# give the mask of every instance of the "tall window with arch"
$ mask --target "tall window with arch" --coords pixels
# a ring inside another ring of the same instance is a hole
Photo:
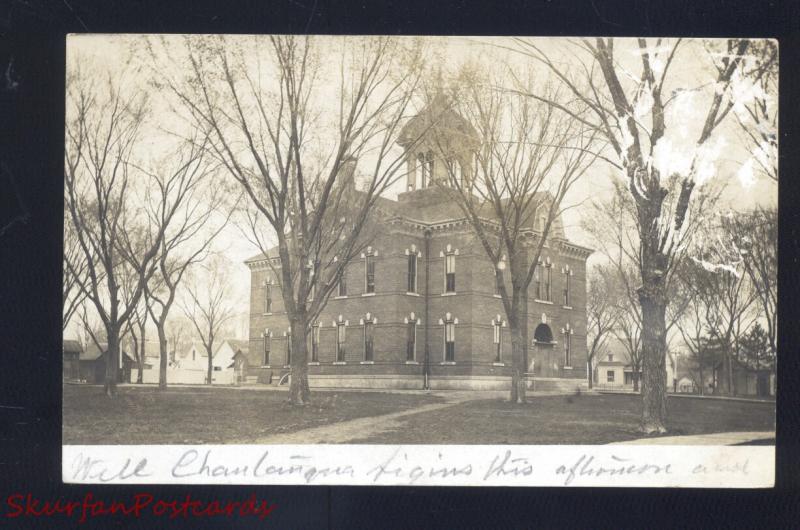
[[[264,284],[265,291],[264,296],[264,313],[272,313],[273,300],[272,297],[272,284],[271,280],[267,280]]]
[[[440,322],[444,328],[444,362],[455,362],[455,327],[458,321],[449,314],[448,312],[444,319]]]
[[[417,156],[417,161],[420,172],[420,188],[424,188],[430,185],[432,181],[434,173],[434,160],[432,151],[419,153]]]
[[[495,357],[494,362],[499,363],[501,362],[502,352],[502,329],[503,321],[499,315],[492,321],[493,333],[493,343],[495,351]]]
[[[375,319],[368,314],[367,315],[363,322],[364,337],[364,361],[374,361],[374,333]]]
[[[347,296],[347,274],[346,267],[342,272],[338,282],[337,292],[337,296],[342,297]]]
[[[412,312],[409,317],[405,319],[406,329],[406,361],[416,361],[416,331],[417,319],[414,313]]]
[[[568,323],[562,331],[564,338],[564,367],[572,367],[571,348],[571,336],[573,331]]]
[[[375,293],[375,257],[376,253],[372,252],[370,248],[365,255],[365,293]]]
[[[344,362],[346,355],[346,323],[339,321],[341,322],[336,323],[336,358],[337,362]]]
[[[543,293],[544,297],[542,300],[548,301],[552,301],[552,264],[546,263],[544,269],[544,280]]]
[[[311,328],[311,362],[319,362],[319,336],[320,326],[318,322],[313,324]]]
[[[534,292],[536,300],[543,300],[543,294],[541,274],[542,263],[540,261],[534,269]]]
[[[265,330],[263,334],[263,366],[270,366],[271,339],[271,334],[269,330]]]
[[[417,293],[418,261],[418,253],[413,245],[411,250],[406,252],[408,253],[407,260],[407,292],[412,293]]]

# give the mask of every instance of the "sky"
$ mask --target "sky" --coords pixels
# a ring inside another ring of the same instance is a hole
[[[165,60],[163,52],[157,53],[155,60],[144,51],[144,36],[136,35],[70,35],[67,42],[67,73],[82,69],[97,76],[103,71],[124,79],[126,84],[149,93],[155,117],[149,125],[143,148],[153,159],[170,150],[171,142],[168,131],[180,126],[180,120],[174,116],[174,107],[152,86],[153,61]],[[503,37],[427,37],[422,39],[427,48],[432,69],[446,76],[455,72],[466,63],[488,66],[502,64],[516,71],[531,70],[531,60],[507,49],[515,46],[514,40]],[[747,209],[755,205],[777,205],[777,185],[763,177],[744,185],[737,177],[737,172],[750,155],[743,143],[741,134],[732,116],[718,128],[716,135],[723,139],[715,165],[714,180],[724,182],[726,187],[720,202],[721,208]],[[591,202],[609,197],[613,188],[613,180],[621,178],[616,169],[599,160],[570,191],[563,204],[570,207],[564,214],[564,224],[568,238],[578,244],[593,247],[592,241],[581,228],[582,215]],[[249,272],[243,261],[260,251],[244,235],[238,226],[231,224],[217,238],[214,250],[225,255],[231,264],[230,278],[240,314],[247,314],[249,299]],[[673,88],[702,85],[710,76],[701,41],[690,41],[681,46],[670,71],[675,80]],[[673,114],[667,116],[668,130],[680,130],[675,139],[676,146],[695,138],[705,112],[701,97],[694,107],[676,107]],[[565,38],[538,38],[532,41],[555,61],[574,64],[573,50]],[[622,38],[615,51],[621,68],[636,73],[639,59],[630,41]],[[336,65],[336,52],[347,37],[327,36],[322,49],[329,54],[321,57],[323,63]],[[252,68],[263,63],[256,62],[256,50],[263,50],[264,37],[238,36],[238,40],[253,50]],[[181,36],[165,36],[166,50],[179,52],[183,41]],[[323,70],[322,83],[335,83],[335,70]],[[401,182],[388,193],[391,198],[404,187]],[[272,82],[267,68],[261,75],[265,83]],[[531,71],[534,76],[544,75],[540,67]]]

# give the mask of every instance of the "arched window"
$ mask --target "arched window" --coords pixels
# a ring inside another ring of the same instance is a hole
[[[311,362],[319,362],[319,337],[320,325],[317,321],[317,323],[313,324],[311,328]]]
[[[433,152],[427,152],[419,153],[417,156],[418,167],[420,168],[420,173],[421,177],[420,188],[424,188],[431,184],[434,173],[434,165]]]
[[[444,327],[444,362],[449,362],[447,363],[455,362],[455,327],[458,323],[458,319],[453,317],[450,313],[447,313],[444,319],[440,319],[439,323]]]
[[[536,328],[534,334],[534,340],[538,343],[549,344],[553,343],[553,337],[552,332],[549,326],[544,323],[540,323]]]
[[[573,333],[573,331],[568,323],[565,327],[561,330],[563,335],[564,349],[564,367],[572,367],[571,350],[571,336]]]
[[[291,328],[288,328],[285,334],[287,343],[286,348],[286,360],[285,365],[287,366],[291,365],[292,346],[291,339],[292,335]]]
[[[346,356],[346,326],[348,325],[348,321],[343,319],[342,315],[338,315],[338,320],[333,321],[333,326],[336,331],[336,341],[335,348],[336,362],[342,363],[345,362]]]
[[[365,289],[364,294],[371,294],[375,293],[375,259],[379,253],[371,247],[367,247],[366,252],[362,253],[362,257],[365,261]]]
[[[269,279],[264,282],[264,290],[265,288],[264,297],[264,313],[272,313],[272,281],[273,280]]]
[[[444,293],[456,293],[456,272],[455,268],[456,262],[456,257],[459,253],[458,249],[454,249],[448,244],[445,250],[440,253],[440,257],[442,257],[444,261]]]
[[[363,326],[364,354],[364,361],[369,362],[374,361],[374,328],[377,320],[368,312],[360,322]]]
[[[416,328],[418,320],[413,312],[405,319],[406,329],[406,361],[412,362],[416,360]]]
[[[271,337],[271,332],[267,329],[263,334],[263,366],[270,366]]]
[[[505,324],[502,319],[501,315],[497,315],[492,321],[493,335],[493,344],[495,352],[495,357],[494,362],[499,363],[502,361],[502,328]]]
[[[418,259],[421,254],[422,253],[417,250],[415,245],[411,245],[411,248],[404,251],[407,256],[407,293],[417,293],[418,285]]]
[[[571,281],[572,271],[568,265],[562,269],[564,276],[563,299],[563,305],[569,307],[571,304]]]

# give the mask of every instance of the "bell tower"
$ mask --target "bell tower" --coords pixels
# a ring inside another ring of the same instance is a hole
[[[440,91],[422,111],[411,119],[402,129],[397,141],[399,145],[405,149],[407,171],[406,192],[431,188],[442,185],[452,185],[457,182],[468,186],[474,175],[474,157],[480,143],[478,133],[468,121],[454,110],[453,102]]]

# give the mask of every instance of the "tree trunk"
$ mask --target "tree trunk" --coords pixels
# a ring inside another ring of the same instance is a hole
[[[140,348],[137,361],[138,367],[137,379],[136,384],[143,384],[143,379],[144,361],[146,353],[146,338],[145,334],[146,332],[145,327],[143,324],[140,328],[140,337],[141,339]]]
[[[207,359],[207,378],[206,385],[213,385],[213,353],[212,355],[213,344],[209,343],[210,344],[206,347]]]
[[[632,377],[633,385],[633,391],[637,393],[638,393],[640,389],[639,386],[639,375],[640,375],[638,367],[633,367]]]
[[[587,361],[587,381],[588,389],[591,390],[593,389],[593,374],[592,361],[592,357],[590,357]]]
[[[642,312],[642,324],[643,386],[642,390],[643,402],[642,416],[640,428],[642,432],[649,434],[666,432],[667,401],[666,382],[666,331],[665,318],[667,301],[661,290],[662,286],[648,286],[645,279],[645,286],[639,290],[639,296]]]
[[[291,321],[291,340],[290,385],[289,390],[291,404],[303,406],[310,403],[310,390],[308,382],[308,368],[307,361],[308,357],[306,335],[306,315],[301,314],[294,317]]]
[[[120,353],[119,340],[119,329],[107,328],[106,372],[104,386],[104,392],[106,396],[112,398],[117,395],[117,384],[119,368],[119,357]]]
[[[157,324],[157,329],[159,341],[160,362],[159,367],[159,389],[167,389],[167,363],[168,359],[167,354],[167,341],[165,331],[163,325]]]

